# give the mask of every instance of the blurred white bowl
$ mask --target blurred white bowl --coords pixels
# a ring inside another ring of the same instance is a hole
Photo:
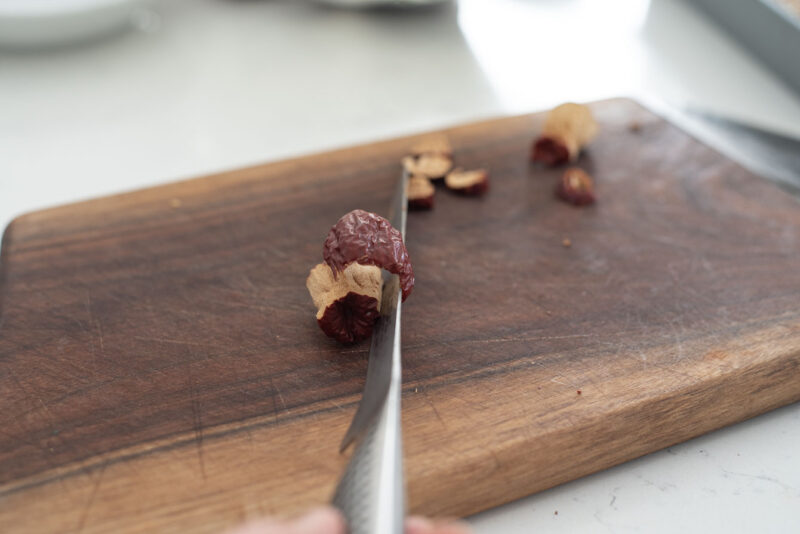
[[[31,47],[66,43],[112,33],[130,26],[134,9],[143,5],[143,0],[0,0],[0,46],[21,47]]]

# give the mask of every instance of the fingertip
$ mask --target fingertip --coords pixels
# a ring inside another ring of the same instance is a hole
[[[333,520],[336,526],[335,534],[347,534],[347,524],[346,520],[344,516],[338,508],[332,507],[325,507],[326,511],[327,509],[333,517]]]
[[[228,530],[223,534],[271,534],[281,529],[282,523],[276,520],[267,518],[251,520],[237,527]]]
[[[327,506],[314,508],[292,523],[293,528],[292,532],[298,534],[346,534],[345,521],[341,513],[335,508]]]
[[[423,517],[413,516],[407,518],[405,522],[405,534],[431,534],[433,531],[433,522]]]
[[[466,522],[455,520],[439,520],[433,521],[427,518],[415,516],[406,519],[405,528],[405,534],[472,534],[472,529]]]

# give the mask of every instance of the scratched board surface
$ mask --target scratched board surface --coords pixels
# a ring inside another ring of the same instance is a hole
[[[536,168],[527,162],[529,143],[544,119],[540,113],[448,129],[458,165],[491,169],[491,192],[483,199],[460,198],[438,190],[435,211],[409,216],[408,244],[418,283],[403,309],[404,372],[403,419],[410,509],[425,514],[469,514],[607,467],[800,399],[800,203],[631,101],[613,100],[593,104],[602,132],[578,163],[597,178],[599,202],[580,210],[554,200],[553,183],[561,171]],[[368,343],[342,348],[320,334],[304,284],[308,269],[321,260],[321,244],[332,222],[354,207],[385,213],[398,175],[398,161],[416,138],[406,138],[270,164],[25,215],[13,222],[4,235],[0,275],[0,530],[20,532],[213,532],[260,513],[289,513],[328,500],[346,459],[336,448],[355,409],[365,377]]]

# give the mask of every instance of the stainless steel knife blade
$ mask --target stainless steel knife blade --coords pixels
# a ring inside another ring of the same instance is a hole
[[[357,442],[356,448],[336,489],[332,503],[344,513],[351,534],[371,534],[375,533],[402,534],[405,514],[405,489],[402,462],[402,443],[400,419],[401,385],[402,374],[400,341],[401,293],[398,276],[383,270],[383,290],[380,316],[373,331],[364,393],[361,402],[341,444],[342,452],[352,443]],[[409,175],[404,171],[399,181],[389,214],[389,221],[405,238],[407,207],[406,185]]]
[[[363,433],[379,411],[382,406],[390,387],[392,355],[395,340],[399,341],[400,303],[396,294],[399,287],[396,276],[383,270],[383,287],[381,316],[373,329],[364,394],[354,417],[340,445],[340,452],[343,451]],[[400,231],[405,241],[407,209],[406,184],[408,177],[404,170],[394,195],[388,219],[392,226]]]
[[[772,131],[691,107],[663,105],[656,105],[656,109],[669,120],[755,173],[773,181],[794,195],[800,195],[800,139]]]

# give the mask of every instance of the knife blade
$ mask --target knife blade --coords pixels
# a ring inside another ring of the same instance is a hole
[[[800,139],[692,107],[655,103],[655,109],[666,118],[707,144],[718,150],[754,173],[769,179],[796,196],[800,196]]]
[[[400,414],[402,369],[400,340],[401,292],[398,276],[384,270],[380,316],[373,330],[364,393],[358,408],[340,446],[340,453],[355,441],[357,445],[334,494],[333,504],[343,512],[351,534],[370,534],[375,533],[402,534],[405,514],[405,488],[403,474]],[[409,175],[403,170],[392,203],[388,219],[405,239],[407,207],[406,185]]]

